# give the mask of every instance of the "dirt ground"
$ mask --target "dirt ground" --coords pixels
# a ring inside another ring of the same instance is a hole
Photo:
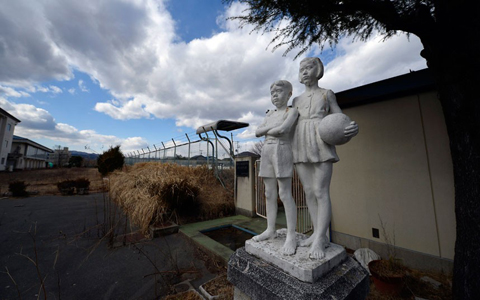
[[[103,180],[97,168],[55,168],[51,169],[28,170],[9,172],[0,172],[0,195],[3,195],[8,192],[9,183],[15,181],[24,181],[27,185],[27,192],[34,195],[61,195],[57,187],[57,183],[64,180],[75,180],[79,178],[86,178],[90,180],[90,193],[94,193],[101,192],[103,188]]]
[[[409,269],[406,276],[403,288],[399,295],[395,295],[395,296],[383,294],[375,288],[372,278],[371,277],[370,291],[367,300],[404,300],[409,299],[413,300],[417,299],[440,300],[447,300],[452,299],[451,284],[451,277],[437,273],[427,273]]]

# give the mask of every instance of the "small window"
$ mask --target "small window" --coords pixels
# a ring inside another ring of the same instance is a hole
[[[9,122],[7,125],[7,130],[10,131],[11,131],[11,125]]]
[[[5,162],[5,160],[4,156],[1,160],[1,161],[2,166]]]
[[[5,140],[6,148],[8,148],[8,140]]]

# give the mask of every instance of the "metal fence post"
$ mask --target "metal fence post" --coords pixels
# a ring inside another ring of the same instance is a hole
[[[188,166],[190,166],[190,158],[191,152],[190,154],[191,148],[191,143],[190,138],[189,138],[187,133],[184,134],[186,135],[188,142]]]
[[[162,163],[164,163],[165,162],[166,152],[165,146],[163,142],[161,142],[163,147],[164,152],[163,155]]]
[[[177,160],[176,154],[176,150],[177,146],[173,138],[172,139],[174,146],[174,163],[176,163],[176,158]]]

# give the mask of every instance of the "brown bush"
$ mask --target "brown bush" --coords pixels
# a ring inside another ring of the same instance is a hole
[[[230,215],[234,212],[233,191],[221,185],[211,170],[206,167],[188,167],[171,164],[166,164],[151,162],[137,164],[122,171],[115,171],[110,177],[110,193],[111,199],[122,207],[135,225],[139,226],[143,233],[147,235],[150,224],[167,221],[163,219],[173,214],[177,215],[181,223],[210,219]]]

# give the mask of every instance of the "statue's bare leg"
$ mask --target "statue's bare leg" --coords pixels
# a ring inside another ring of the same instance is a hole
[[[279,178],[278,181],[280,198],[284,205],[286,217],[287,225],[287,233],[286,240],[282,248],[283,254],[288,255],[293,255],[296,251],[296,247],[297,247],[295,238],[296,234],[295,232],[297,217],[296,205],[292,196],[291,185],[291,178]]]
[[[313,175],[316,184],[314,186],[318,207],[317,216],[318,218],[316,224],[317,224],[316,233],[317,233],[309,251],[310,257],[314,259],[321,259],[325,257],[325,249],[327,245],[326,232],[330,223],[331,217],[331,204],[329,190],[333,167],[331,162],[315,163],[315,171]]]
[[[309,247],[313,242],[316,236],[316,225],[318,207],[314,192],[313,183],[313,178],[312,174],[314,173],[313,165],[305,163],[297,163],[295,167],[304,190],[308,209],[311,219],[313,227],[313,231],[311,235],[307,239],[299,241],[299,247]]]
[[[264,232],[259,235],[253,237],[252,240],[257,242],[276,237],[276,229],[275,225],[277,216],[277,212],[278,208],[277,201],[278,194],[277,189],[277,182],[276,178],[263,177],[265,188],[266,201],[267,215],[267,228]]]

